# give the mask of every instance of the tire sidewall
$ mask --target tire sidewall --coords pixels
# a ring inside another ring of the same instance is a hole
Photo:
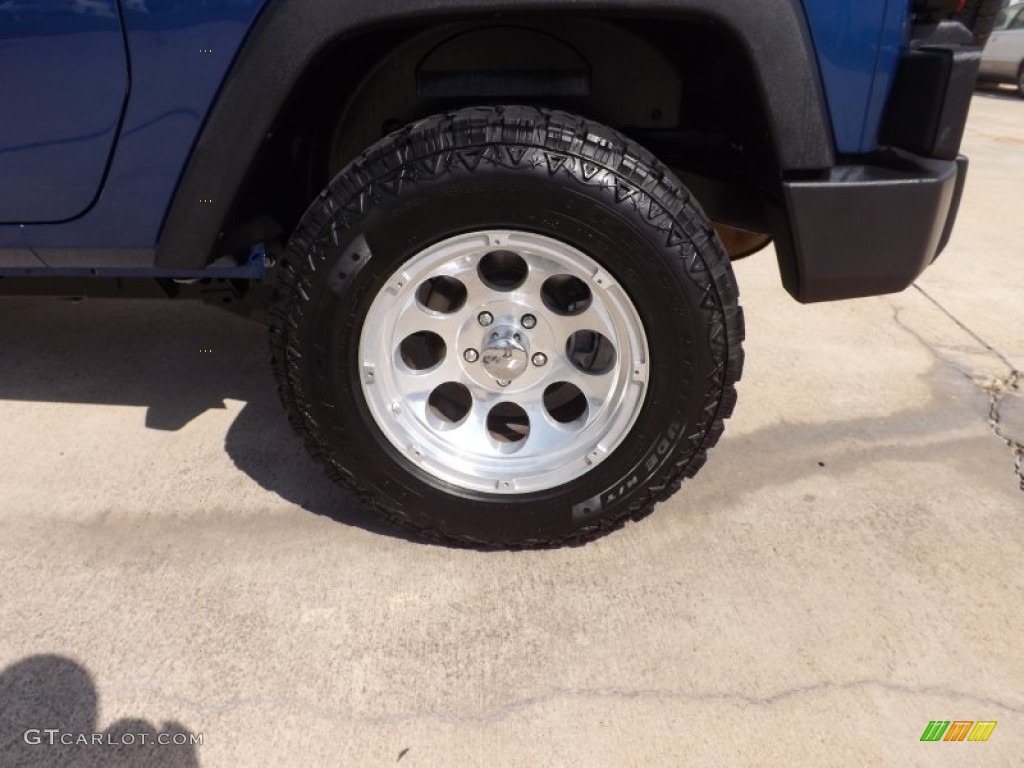
[[[316,256],[322,260],[310,289],[310,308],[298,333],[313,357],[304,368],[311,420],[320,434],[323,458],[362,487],[375,502],[409,526],[467,540],[528,542],[566,538],[576,532],[606,525],[647,504],[660,476],[675,476],[699,453],[721,396],[720,383],[713,374],[728,363],[708,338],[724,329],[723,312],[706,262],[725,259],[708,227],[673,244],[653,215],[654,199],[640,195],[619,199],[624,181],[607,168],[587,181],[570,161],[555,172],[540,164],[546,150],[529,146],[516,165],[483,162],[470,169],[453,151],[437,157],[438,174],[406,174],[398,168],[399,184],[381,183],[353,207],[354,196],[334,200],[314,239],[325,245]],[[604,462],[563,486],[522,495],[486,494],[451,486],[421,470],[397,450],[376,425],[362,392],[359,344],[363,321],[375,297],[400,266],[423,249],[455,235],[485,229],[523,230],[561,240],[587,254],[620,283],[638,311],[647,336],[650,356],[648,387],[642,409],[630,433]],[[336,190],[352,188],[351,167],[331,187]],[[670,232],[693,231],[692,223],[678,220]],[[361,250],[362,262],[354,267],[353,252]]]

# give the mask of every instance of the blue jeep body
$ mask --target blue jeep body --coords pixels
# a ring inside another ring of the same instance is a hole
[[[968,164],[958,152],[994,0],[0,0],[0,294],[199,298],[267,323],[273,374],[290,424],[329,477],[385,521],[427,540],[472,547],[535,548],[587,542],[645,516],[701,469],[736,404],[745,322],[731,261],[775,243],[783,285],[800,302],[826,301],[903,290],[941,253],[953,226]]]
[[[655,29],[704,30],[728,44],[743,79],[751,83],[751,110],[764,125],[764,160],[755,171],[688,167],[685,151],[675,163],[715,220],[774,236],[787,289],[807,302],[903,289],[935,257],[949,234],[967,164],[956,156],[978,55],[966,36],[941,20],[954,3],[871,0],[597,0],[582,4],[565,0],[393,0],[18,0],[0,4],[0,265],[4,276],[263,277],[265,264],[258,247],[269,236],[262,230],[228,248],[233,226],[262,214],[259,204],[243,204],[274,183],[278,172],[258,168],[267,142],[295,121],[293,108],[315,83],[338,83],[339,103],[355,104],[380,72],[403,62],[399,51],[439,32],[512,23],[559,35],[559,28],[599,18],[606,27],[626,26],[629,38],[650,47],[650,61],[674,55]],[[674,138],[655,126],[638,126],[595,103],[591,112],[671,156]],[[651,114],[688,113],[695,105],[672,95]],[[559,105],[557,96],[512,89],[515,99]],[[682,70],[695,63],[681,54],[676,68],[685,84],[703,75]],[[895,101],[920,99],[904,118]],[[278,227],[285,236],[295,217],[284,216]],[[350,76],[355,58],[366,65]],[[466,94],[469,103],[488,95]]]

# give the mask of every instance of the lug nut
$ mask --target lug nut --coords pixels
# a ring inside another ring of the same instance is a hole
[[[478,314],[478,321],[481,326],[488,326],[492,324],[494,320],[493,315],[489,312],[485,311]]]
[[[464,351],[464,358],[467,362],[471,363],[475,363],[479,358],[479,352],[475,349],[471,348]]]
[[[531,329],[535,327],[537,322],[536,317],[531,314],[526,314],[521,318],[521,322],[522,326],[526,329]]]
[[[500,380],[496,380],[498,385],[501,387],[506,387],[510,385],[511,381],[509,380],[502,380],[498,379]]]
[[[532,356],[532,361],[535,366],[540,367],[546,365],[548,359],[546,355],[538,352]]]

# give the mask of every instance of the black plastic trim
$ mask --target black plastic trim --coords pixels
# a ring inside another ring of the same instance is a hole
[[[934,45],[930,39],[923,45],[916,45],[903,56],[887,107],[880,133],[880,142],[884,145],[898,147],[917,154],[949,160],[955,159],[959,151],[980,63],[981,50],[973,46],[949,42]],[[960,24],[951,24],[953,28],[961,30],[970,43],[970,34]],[[941,25],[933,39],[943,39],[951,36],[938,34],[943,31]]]
[[[953,161],[931,159],[893,151],[862,165],[835,166],[824,179],[785,182],[783,190],[790,228],[777,242],[786,288],[799,301],[808,303],[898,292],[909,286],[935,258],[952,228],[967,166],[965,159]]]
[[[967,157],[961,155],[956,159],[957,169],[957,177],[949,212],[943,230],[935,257],[937,259],[945,249],[950,239],[960,206],[968,172],[969,162]]]
[[[950,13],[954,11],[958,4],[958,0],[914,0],[912,7],[915,13],[942,15]]]
[[[486,93],[497,97],[512,98],[530,97],[539,94],[547,96],[585,96],[590,94],[591,88],[589,73],[546,71],[524,73],[458,72],[451,73],[443,72],[420,73],[418,79],[419,93],[427,99],[455,98],[468,93]]]
[[[812,170],[832,167],[835,158],[831,131],[813,47],[800,0],[592,0],[388,0],[269,0],[234,64],[193,151],[163,227],[155,264],[164,268],[200,268],[210,259],[220,228],[263,141],[291,93],[317,55],[338,40],[387,25],[491,16],[497,13],[565,13],[671,19],[697,18],[728,27],[745,48],[759,79],[759,87],[767,112],[779,166],[784,170]],[[198,199],[214,199],[217,203],[200,205]]]
[[[0,262],[0,277],[108,278],[158,278],[192,280],[207,279],[230,279],[261,280],[265,278],[267,257],[263,246],[254,246],[245,261],[240,263],[234,259],[227,257],[200,269],[164,269],[156,267],[122,266],[77,267],[27,266],[5,266]],[[134,264],[145,263],[139,256],[153,253],[147,250],[129,251],[121,251],[122,256],[135,255]],[[47,255],[47,251],[40,251],[42,258]],[[93,259],[91,263],[100,263],[100,259]]]

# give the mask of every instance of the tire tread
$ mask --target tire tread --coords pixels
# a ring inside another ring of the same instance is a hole
[[[280,395],[291,425],[331,479],[352,491],[362,503],[385,521],[424,540],[473,548],[548,548],[586,543],[618,529],[630,520],[640,520],[679,489],[684,478],[693,477],[707,459],[707,451],[716,444],[736,404],[735,384],[740,379],[743,361],[744,315],[738,305],[739,290],[727,254],[701,207],[674,176],[647,151],[612,129],[566,112],[531,107],[478,107],[436,115],[400,129],[357,157],[308,208],[279,265],[281,275],[269,314],[271,362]],[[715,380],[705,408],[706,418],[682,440],[690,441],[689,449],[677,452],[678,460],[667,462],[616,516],[599,518],[595,523],[575,529],[570,536],[484,542],[476,537],[451,535],[414,522],[384,502],[341,464],[324,440],[312,412],[301,375],[302,352],[296,337],[312,293],[311,283],[324,262],[322,243],[336,216],[359,218],[368,202],[399,193],[413,157],[415,174],[440,175],[457,163],[471,172],[483,162],[518,163],[532,148],[548,153],[548,172],[575,174],[585,184],[591,165],[611,171],[623,181],[615,191],[617,205],[634,205],[649,225],[662,231],[668,244],[679,243],[679,261],[692,280],[705,287],[705,299],[719,321],[711,323],[709,340],[717,350],[719,365],[711,375]],[[523,148],[519,161],[508,146]]]

